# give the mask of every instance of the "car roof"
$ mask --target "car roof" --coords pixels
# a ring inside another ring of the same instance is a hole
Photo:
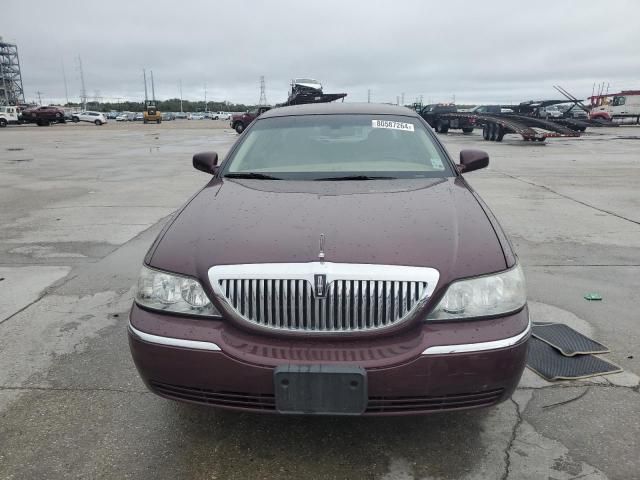
[[[374,103],[324,103],[306,104],[273,108],[262,114],[261,119],[273,117],[315,115],[346,114],[390,115],[398,115],[416,117],[420,117],[415,111],[406,107],[394,105]]]

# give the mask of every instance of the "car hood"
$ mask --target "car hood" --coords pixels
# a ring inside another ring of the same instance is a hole
[[[436,268],[440,273],[439,287],[455,279],[503,270],[507,266],[502,248],[494,229],[500,227],[492,224],[464,180],[459,177],[438,179],[320,182],[302,181],[216,180],[199,192],[177,216],[149,252],[147,260],[151,267],[205,279],[209,268],[213,265],[318,261],[320,234],[325,236],[324,250],[327,262],[420,266]]]

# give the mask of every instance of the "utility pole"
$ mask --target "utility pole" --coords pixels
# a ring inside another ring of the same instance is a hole
[[[183,113],[183,96],[182,85],[182,81],[180,78],[179,82],[180,94],[180,112]]]
[[[152,97],[153,104],[155,107],[156,103],[155,95],[154,82],[153,71],[151,69],[151,79]]]
[[[147,70],[143,69],[144,86],[145,92],[145,109],[148,104],[148,94],[146,76],[146,71]]]
[[[207,84],[205,80],[204,87],[204,98],[205,110],[205,114],[208,110],[207,103]]]
[[[266,92],[265,81],[265,77],[261,75],[260,80],[260,94],[259,105],[261,106],[265,106],[267,105]]]
[[[86,112],[87,96],[85,83],[82,64],[81,58],[82,57],[78,56],[78,65],[81,82],[81,102],[83,106],[83,110],[85,110]]]
[[[65,61],[61,60],[62,69],[64,84],[65,91],[66,105],[70,104],[69,103],[68,89],[67,80],[64,64],[64,62]]]
[[[404,91],[401,95],[401,105],[405,106],[405,94]]]
[[[42,106],[41,93],[43,92],[37,91],[36,93],[38,96],[38,102],[40,106]]]
[[[371,103],[371,91],[369,88],[367,91],[367,103]]]
[[[396,105],[400,105],[400,97],[398,96],[396,96]]]

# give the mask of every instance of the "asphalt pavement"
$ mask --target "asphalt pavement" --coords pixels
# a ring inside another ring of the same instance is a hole
[[[212,149],[223,155],[237,137],[224,121],[177,121],[154,125],[139,124],[16,126],[0,130],[0,479],[138,478],[249,479],[299,478],[312,479],[629,479],[640,479],[640,350],[640,326],[637,306],[640,283],[640,127],[592,129],[579,139],[552,139],[541,145],[507,137],[503,143],[483,142],[480,133],[439,135],[454,158],[462,148],[484,148],[491,156],[490,168],[466,176],[497,216],[512,241],[525,269],[533,321],[562,321],[610,347],[607,358],[624,368],[623,373],[578,381],[549,383],[527,369],[512,399],[488,410],[405,418],[331,418],[266,416],[225,412],[171,402],[147,392],[130,359],[125,330],[133,288],[144,254],[165,220],[208,180],[190,166],[193,153]],[[602,302],[589,302],[582,297],[592,291],[602,295]]]

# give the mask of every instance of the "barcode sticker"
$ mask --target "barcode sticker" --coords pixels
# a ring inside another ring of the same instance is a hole
[[[398,130],[414,132],[414,125],[410,123],[399,122],[395,121],[383,120],[372,120],[372,128],[382,128]]]

